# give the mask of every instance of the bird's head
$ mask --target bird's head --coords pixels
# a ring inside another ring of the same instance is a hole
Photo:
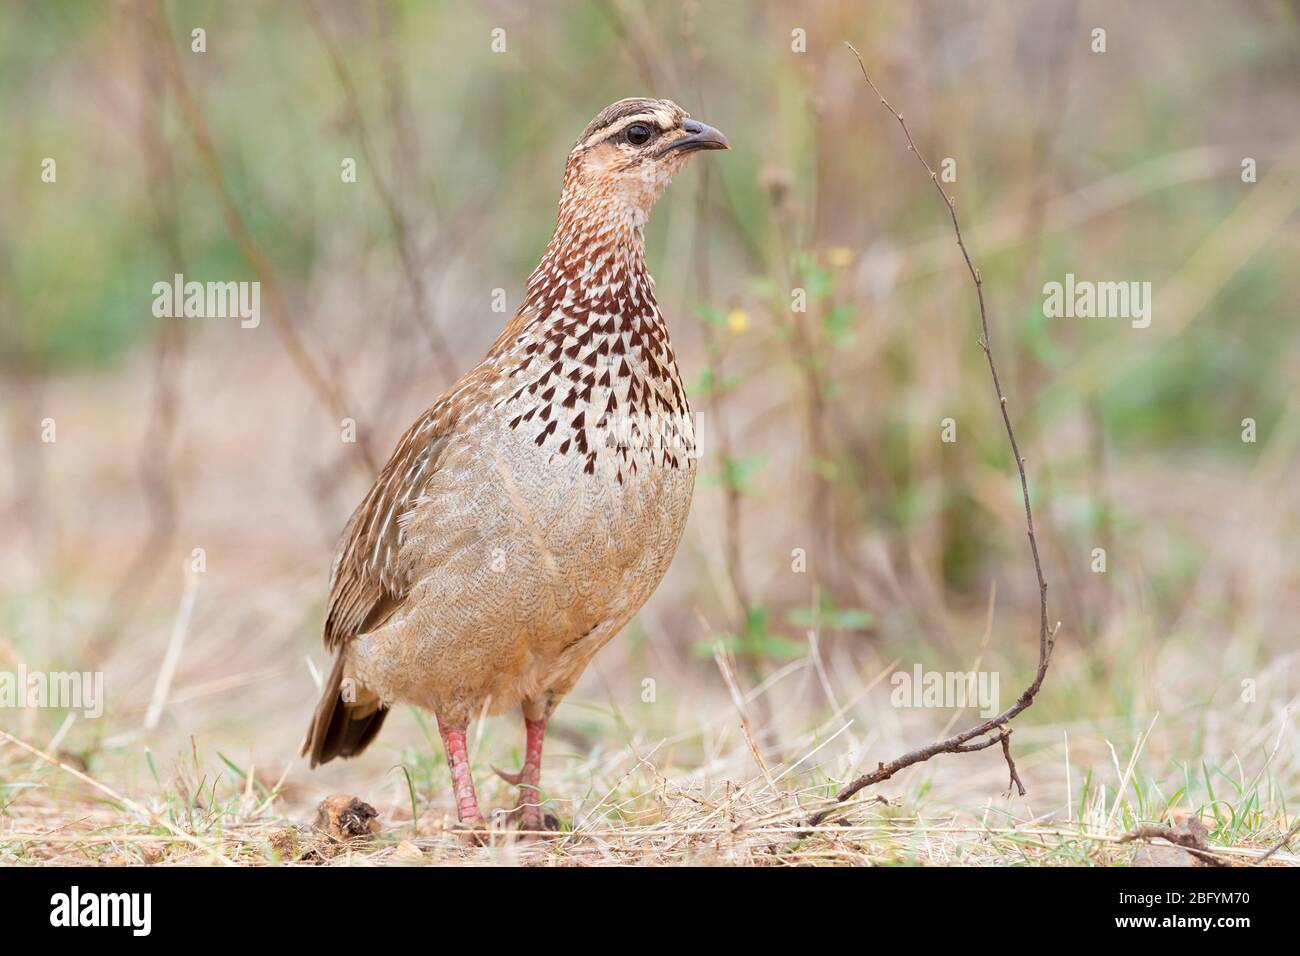
[[[727,138],[718,130],[691,118],[679,105],[664,99],[628,98],[615,102],[601,111],[585,129],[568,157],[562,204],[598,204],[642,221],[675,173],[684,166],[692,153],[703,149],[729,149]]]

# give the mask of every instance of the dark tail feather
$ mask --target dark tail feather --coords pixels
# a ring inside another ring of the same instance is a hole
[[[388,712],[387,708],[373,703],[365,705],[350,704],[342,700],[343,654],[339,653],[336,659],[313,717],[302,753],[310,756],[310,764],[312,768],[338,757],[348,758],[361,753],[377,735]]]

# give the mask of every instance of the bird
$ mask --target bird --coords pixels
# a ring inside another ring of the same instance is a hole
[[[312,766],[364,752],[395,705],[412,705],[434,713],[450,769],[459,829],[487,832],[466,752],[469,721],[519,708],[526,726],[523,765],[517,773],[496,772],[519,789],[518,831],[535,835],[556,825],[542,810],[541,757],[548,720],[594,656],[636,613],[659,585],[678,546],[689,513],[697,467],[695,424],[645,258],[645,226],[657,198],[695,152],[730,148],[726,136],[667,99],[635,97],[616,101],[592,118],[567,156],[554,231],[526,284],[522,304],[481,361],[443,393],[408,429],[343,529],[331,569],[322,640],[335,657],[302,747]]]

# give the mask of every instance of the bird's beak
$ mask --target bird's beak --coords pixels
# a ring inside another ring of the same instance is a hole
[[[729,142],[721,131],[692,119],[687,119],[681,123],[681,128],[687,135],[677,138],[666,145],[660,154],[681,150],[686,152],[709,149],[729,149]]]

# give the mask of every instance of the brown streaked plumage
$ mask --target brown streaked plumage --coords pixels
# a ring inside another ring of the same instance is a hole
[[[304,745],[313,765],[360,753],[376,735],[390,706],[407,702],[434,711],[447,750],[460,820],[478,827],[482,822],[466,756],[465,731],[470,718],[521,706],[528,731],[523,770],[506,778],[522,787],[522,828],[541,830],[539,767],[546,721],[593,656],[639,609],[665,574],[686,521],[695,479],[694,438],[689,407],[644,259],[644,227],[655,200],[693,151],[727,147],[725,138],[666,100],[632,98],[609,105],[586,128],[568,157],[556,229],[526,287],[525,302],[481,362],[434,403],[406,433],[343,532],[332,570],[323,640],[336,659]]]

